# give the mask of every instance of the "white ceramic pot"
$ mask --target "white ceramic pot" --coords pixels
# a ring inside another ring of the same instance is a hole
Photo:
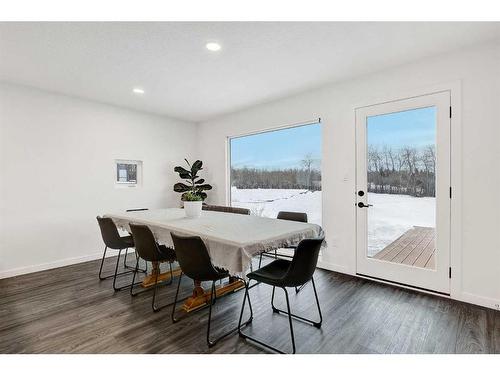
[[[186,217],[191,218],[196,218],[201,216],[202,208],[202,201],[185,201],[184,204],[184,208],[186,216]]]

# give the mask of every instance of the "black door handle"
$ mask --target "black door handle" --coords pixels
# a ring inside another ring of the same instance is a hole
[[[372,206],[374,206],[370,204],[366,205],[362,202],[360,202],[356,205],[360,208],[367,208]]]

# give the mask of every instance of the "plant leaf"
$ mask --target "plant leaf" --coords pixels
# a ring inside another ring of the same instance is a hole
[[[179,193],[186,192],[193,189],[192,188],[192,187],[182,183],[176,183],[174,186],[174,191]]]
[[[176,166],[174,169],[175,172],[180,173],[188,173],[189,175],[190,171],[189,171],[184,168],[180,166]]]
[[[193,176],[196,175],[197,172],[202,169],[202,161],[198,160],[197,160],[192,164],[191,169],[191,173]]]
[[[204,179],[200,179],[196,181],[195,180],[195,184],[202,184],[206,181]]]
[[[203,184],[201,185],[197,185],[196,188],[198,191],[207,190],[211,190],[212,188],[212,186],[208,184]]]

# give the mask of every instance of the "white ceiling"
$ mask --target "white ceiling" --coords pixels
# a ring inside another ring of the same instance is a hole
[[[500,38],[500,23],[308,23],[241,23],[194,22],[188,23],[163,22],[159,23],[0,23],[0,80],[17,83],[191,121],[202,121],[226,113],[282,97],[331,82],[384,69],[427,56],[441,53],[491,39]],[[209,52],[204,46],[207,41],[219,41],[223,48],[218,52]],[[132,87],[143,87],[146,95],[138,96],[132,93]]]

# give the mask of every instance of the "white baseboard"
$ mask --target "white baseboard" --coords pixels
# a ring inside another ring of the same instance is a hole
[[[2,279],[22,275],[37,272],[61,267],[85,262],[94,260],[102,258],[102,252],[96,253],[78,257],[68,258],[52,262],[45,263],[16,268],[8,270],[4,270],[0,271],[0,279]],[[107,251],[107,256],[115,256],[118,254],[118,250],[111,250],[111,249]]]
[[[498,300],[465,292],[461,292],[460,296],[452,296],[452,298],[465,302],[473,304],[490,308],[496,310],[500,310],[500,301]]]
[[[378,283],[395,286],[395,287],[412,290],[418,292],[437,296],[445,298],[468,303],[496,310],[500,310],[500,301],[492,298],[476,295],[470,293],[464,292],[457,294],[452,293],[450,296],[444,295],[430,291],[420,289],[391,282],[351,273],[347,271],[347,267],[331,263],[319,261],[317,267],[323,269],[341,273],[372,281]]]
[[[333,263],[323,261],[319,260],[316,267],[327,270],[341,273],[345,274],[352,275],[349,271],[348,273],[348,268],[345,266],[340,265]]]

